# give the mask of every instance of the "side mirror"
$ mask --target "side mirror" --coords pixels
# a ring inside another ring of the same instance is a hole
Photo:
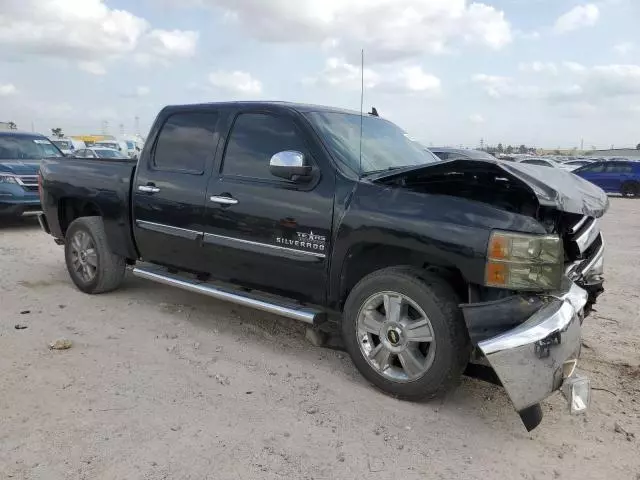
[[[308,163],[305,157],[301,152],[295,151],[283,151],[275,154],[271,157],[270,164],[270,171],[272,175],[289,180],[303,180],[308,178],[312,171],[312,167]]]

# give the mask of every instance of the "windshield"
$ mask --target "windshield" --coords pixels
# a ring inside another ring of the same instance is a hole
[[[127,148],[131,150],[135,148],[135,146],[134,142],[130,141],[128,141],[126,142]]]
[[[116,143],[112,143],[100,142],[99,145],[102,146],[106,148],[117,149],[115,150],[119,149],[119,145]]]
[[[62,140],[52,140],[51,142],[55,145],[60,149],[67,150],[71,150],[73,149],[73,145],[70,141]]]
[[[0,160],[27,160],[31,159],[36,160],[42,159],[48,157],[62,157],[63,155],[59,149],[48,140],[42,137],[18,136],[12,136],[2,135],[0,138]]]
[[[338,160],[356,172],[365,174],[398,168],[439,162],[439,159],[417,142],[411,139],[406,133],[393,123],[377,117],[361,116],[354,114],[330,112],[310,112],[305,115],[321,133]],[[362,145],[362,168],[360,168],[360,145]],[[362,141],[360,137],[361,128],[362,119]]]

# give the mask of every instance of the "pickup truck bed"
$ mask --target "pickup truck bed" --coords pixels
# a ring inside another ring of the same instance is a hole
[[[142,278],[278,314],[311,324],[315,331],[338,333],[358,370],[379,389],[407,400],[431,398],[451,388],[463,371],[493,370],[528,429],[534,428],[542,418],[539,403],[555,391],[564,391],[573,414],[585,411],[589,403],[589,380],[576,374],[582,321],[602,291],[604,244],[597,219],[609,208],[606,195],[597,187],[567,172],[498,161],[454,159],[443,163],[389,121],[333,108],[273,102],[241,102],[167,107],[158,116],[136,166],[126,162],[103,160],[46,160],[41,166],[42,225],[65,249],[65,259],[71,279],[82,292],[96,294],[119,288],[128,264]]]
[[[58,219],[49,223],[52,235],[57,238],[64,238],[63,227],[79,216],[99,215],[103,220],[105,231],[108,236],[110,248],[117,254],[127,258],[134,258],[138,256],[132,234],[130,202],[131,198],[131,187],[136,168],[136,162],[121,160],[64,158],[64,161],[43,161],[40,168],[41,176],[46,179],[46,186],[49,200],[56,198],[55,202],[49,202],[47,206],[48,218]]]

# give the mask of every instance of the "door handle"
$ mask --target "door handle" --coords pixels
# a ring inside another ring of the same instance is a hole
[[[160,191],[160,189],[159,188],[152,185],[139,185],[138,188],[139,191],[147,193],[156,193]]]
[[[228,196],[211,196],[209,201],[223,205],[234,205],[239,203],[238,200]]]

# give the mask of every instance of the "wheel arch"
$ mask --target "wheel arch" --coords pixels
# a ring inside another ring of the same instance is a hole
[[[103,217],[103,213],[97,203],[87,200],[71,197],[63,197],[58,200],[58,218],[61,231],[64,236],[68,228],[71,223],[78,218],[82,217],[97,216]]]
[[[360,243],[351,247],[345,257],[338,280],[339,286],[332,303],[336,310],[341,311],[350,292],[361,279],[376,271],[395,266],[404,266],[419,270],[429,271],[436,274],[449,283],[461,298],[466,298],[467,292],[467,283],[461,271],[454,265],[440,261],[435,261],[424,252],[398,246],[370,243]]]

